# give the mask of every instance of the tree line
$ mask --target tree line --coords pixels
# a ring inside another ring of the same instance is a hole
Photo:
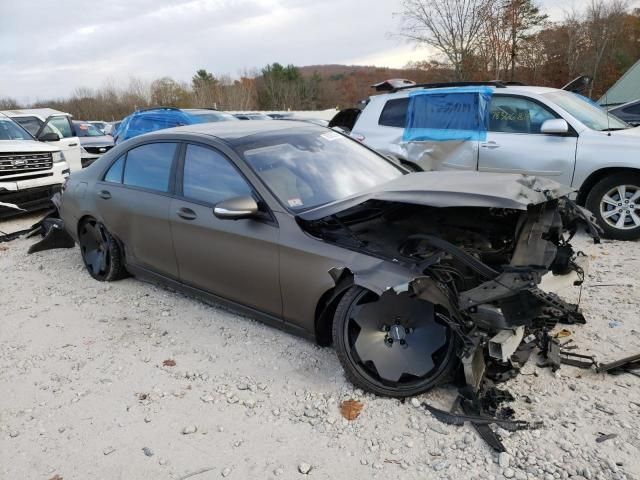
[[[443,61],[417,61],[412,66],[426,70],[435,69],[442,74],[442,66],[450,67],[447,78],[455,80],[480,80],[497,79],[522,82],[528,84],[560,87],[579,75],[590,75],[592,82],[588,95],[597,100],[631,65],[640,58],[640,9],[630,10],[628,0],[587,0],[581,4],[581,9],[572,8],[565,11],[562,21],[550,22],[547,15],[531,0],[403,0],[400,15],[402,26],[399,35],[418,45],[427,45],[437,52]]]
[[[255,71],[244,71],[237,79],[227,75],[215,75],[205,69],[197,70],[189,83],[165,77],[149,82],[133,77],[124,86],[108,81],[99,88],[78,88],[68,98],[39,100],[30,105],[21,105],[12,98],[0,98],[0,109],[46,106],[68,112],[78,119],[118,120],[138,109],[155,106],[216,108],[222,110],[308,110],[351,107],[371,94],[371,85],[388,78],[407,78],[419,82],[431,82],[498,79],[536,85],[560,87],[579,75],[590,75],[593,80],[588,95],[597,100],[640,56],[640,9],[630,9],[627,0],[587,0],[580,9],[567,10],[562,20],[552,23],[533,0],[402,0],[397,35],[415,44],[430,47],[434,58],[416,60],[402,69],[358,66],[322,65],[303,67],[274,63]]]

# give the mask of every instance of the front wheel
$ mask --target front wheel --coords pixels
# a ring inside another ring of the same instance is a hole
[[[437,306],[404,293],[397,295],[389,292],[379,296],[368,290],[355,286],[347,291],[339,303],[333,320],[333,338],[335,348],[348,380],[356,386],[378,395],[398,397],[412,396],[425,392],[447,379],[456,358],[454,352],[454,340],[451,330],[437,315]]]
[[[602,228],[607,238],[622,240],[632,240],[640,238],[640,175],[635,173],[619,173],[604,178],[595,185],[587,197],[586,206],[596,217],[598,223]]]

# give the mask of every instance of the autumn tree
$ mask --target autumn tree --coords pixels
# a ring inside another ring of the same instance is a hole
[[[185,84],[179,83],[169,77],[163,77],[151,83],[151,103],[157,106],[180,107],[188,106],[190,102],[189,97],[189,93]]]
[[[539,7],[535,4],[533,0],[505,0],[502,6],[502,13],[505,18],[505,26],[509,33],[510,80],[515,80],[515,71],[520,49],[522,43],[530,41],[535,29],[541,27],[548,18],[546,14],[541,13]]]
[[[492,0],[402,0],[399,15],[402,21],[402,29],[399,35],[418,45],[432,47],[447,58],[454,71],[455,80],[463,80],[470,77],[469,67],[471,58],[476,52],[481,39],[486,19]]]
[[[217,105],[220,100],[220,88],[219,81],[211,73],[204,69],[199,69],[192,78],[192,82],[193,100],[194,106],[203,107],[217,107]]]

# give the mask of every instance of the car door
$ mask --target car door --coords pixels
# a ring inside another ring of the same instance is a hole
[[[174,252],[169,220],[169,211],[173,190],[175,165],[177,161],[179,144],[172,142],[154,142],[136,146],[118,158],[106,172],[103,179],[95,183],[96,207],[99,215],[111,233],[123,242],[127,262],[171,278],[178,280],[178,270]]]
[[[527,174],[548,177],[566,185],[571,185],[575,162],[578,136],[571,130],[566,134],[544,134],[540,131],[543,121],[561,117],[544,105],[532,99],[509,95],[494,95],[491,102],[488,133],[485,140],[480,142],[478,169],[485,172],[502,172]]]
[[[71,172],[77,171],[82,169],[81,158],[81,148],[79,140],[67,115],[56,115],[48,118],[37,134],[38,137],[46,133],[53,132],[61,136],[60,140],[56,142],[47,142],[60,148],[64,154],[66,160],[69,165]]]
[[[173,240],[181,281],[186,284],[278,317],[282,317],[282,305],[279,275],[279,231],[274,219],[265,211],[257,218],[234,220],[218,219],[213,212],[214,206],[221,201],[240,196],[253,196],[258,199],[254,190],[228,157],[216,149],[196,144],[186,144],[182,161],[179,167],[176,198],[171,202],[170,215]]]

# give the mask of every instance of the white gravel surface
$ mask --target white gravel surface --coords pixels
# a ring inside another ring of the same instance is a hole
[[[30,239],[0,244],[0,284],[2,288],[0,331],[0,478],[5,479],[241,479],[301,478],[338,479],[494,479],[640,479],[640,379],[629,375],[615,377],[565,366],[556,373],[536,367],[533,357],[521,376],[502,385],[514,393],[517,418],[543,420],[543,429],[511,433],[499,430],[510,453],[498,456],[469,428],[443,425],[414,405],[419,402],[377,398],[357,390],[346,382],[334,352],[233,313],[131,278],[110,284],[96,282],[84,271],[78,249],[56,250],[26,256]],[[607,361],[640,352],[640,243],[605,242],[597,247],[581,237],[577,242],[592,258],[592,270],[581,299],[589,325],[569,327],[580,350]],[[351,423],[340,416],[339,402],[350,397],[364,402],[361,415]],[[456,391],[451,387],[438,389],[418,399],[448,409]],[[601,444],[594,442],[601,432],[618,436]],[[175,366],[163,366],[164,360],[175,360]],[[6,223],[0,223],[0,230],[11,230]]]

